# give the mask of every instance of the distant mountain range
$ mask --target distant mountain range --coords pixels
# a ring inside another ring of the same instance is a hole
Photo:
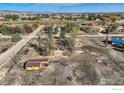
[[[0,13],[29,13],[27,12],[29,11],[22,12],[24,11],[20,11],[8,10],[0,10]],[[30,13],[32,13],[32,12],[28,12]]]
[[[0,10],[0,13],[27,13],[36,14],[41,13],[39,14],[43,14],[47,13],[45,14],[56,13],[60,14],[65,13],[65,14],[68,13],[66,14],[75,13],[91,13],[89,12],[57,12],[51,11],[53,12],[49,11],[44,11],[40,12],[28,11],[21,11],[7,10]],[[124,13],[124,12],[95,12],[98,13]],[[95,13],[94,11],[93,13]]]

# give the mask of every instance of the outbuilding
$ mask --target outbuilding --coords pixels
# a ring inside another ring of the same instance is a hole
[[[48,58],[43,58],[41,59],[30,59],[25,62],[24,67],[27,71],[37,71],[42,69],[48,66],[49,62],[48,64]]]

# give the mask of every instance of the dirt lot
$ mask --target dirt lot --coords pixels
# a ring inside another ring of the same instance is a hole
[[[31,49],[30,50],[30,51],[22,56],[18,64],[11,69],[4,78],[0,82],[1,85],[123,85],[124,83],[124,52],[120,52],[112,49],[109,47],[104,47],[98,46],[96,41],[100,39],[94,39],[82,38],[82,45],[81,50],[84,51],[83,53],[79,54],[80,53],[75,53],[71,54],[68,58],[64,59],[61,59],[55,62],[53,61],[51,61],[49,66],[45,69],[41,71],[28,72],[27,73],[23,67],[24,62],[32,56],[34,57],[36,56],[38,57],[39,55],[34,50],[28,47],[27,46],[24,50],[27,48]]]

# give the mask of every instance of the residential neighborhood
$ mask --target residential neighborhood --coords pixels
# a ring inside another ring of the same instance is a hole
[[[61,12],[55,13],[57,12],[39,12],[8,10],[0,10],[0,85],[123,85],[124,83],[124,11],[120,12],[89,12],[74,13],[70,12],[64,12],[66,13]]]

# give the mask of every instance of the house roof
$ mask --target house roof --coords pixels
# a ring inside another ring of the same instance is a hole
[[[36,59],[29,59],[28,62],[33,62],[31,61],[36,62],[41,62],[48,61],[48,58],[46,57],[42,58]]]
[[[33,67],[31,66],[35,67],[39,67],[41,63],[42,62],[27,62],[25,65],[25,67]]]
[[[30,59],[25,62],[24,67],[30,67],[34,66],[35,67],[39,67],[42,62],[47,61],[48,61],[48,58],[44,58],[40,59]]]

